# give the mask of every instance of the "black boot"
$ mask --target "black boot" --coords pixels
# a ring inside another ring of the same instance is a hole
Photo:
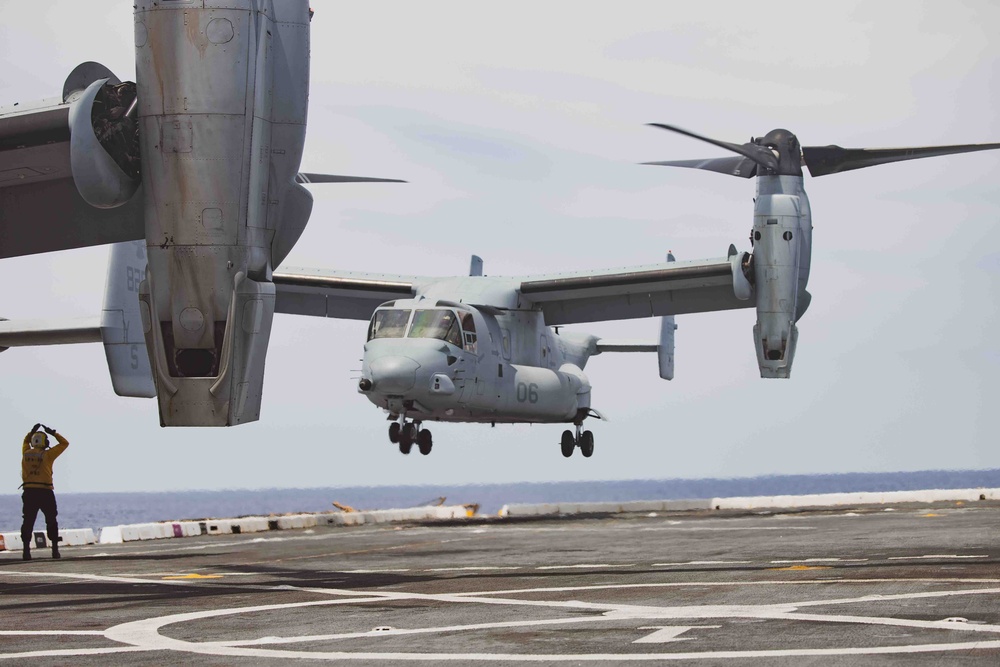
[[[52,557],[53,559],[57,559],[61,558],[61,555],[59,551],[58,545],[53,545],[52,548]]]
[[[26,561],[31,560],[30,546],[25,545],[23,548],[22,557],[22,559]]]

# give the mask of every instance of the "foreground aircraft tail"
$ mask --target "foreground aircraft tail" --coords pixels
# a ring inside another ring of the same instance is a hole
[[[116,394],[120,396],[150,398],[156,396],[149,359],[145,346],[144,327],[140,310],[143,305],[138,298],[139,286],[146,273],[146,249],[144,240],[111,245],[100,330],[112,383]]]
[[[110,374],[115,393],[121,396],[150,398],[156,395],[144,342],[143,326],[138,295],[139,286],[146,269],[145,245],[143,241],[117,243],[111,246],[103,309],[100,317],[53,320],[0,321],[0,351],[12,347],[103,342]]]

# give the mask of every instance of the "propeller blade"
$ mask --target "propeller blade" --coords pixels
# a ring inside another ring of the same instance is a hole
[[[745,178],[750,178],[756,175],[757,163],[745,157],[739,156],[699,160],[684,160],[648,162],[642,164],[646,165],[669,166],[681,167],[705,170]]]
[[[875,149],[846,149],[836,145],[803,147],[803,160],[810,172],[814,177],[900,161],[954,154],[996,149],[1000,147],[999,143],[943,146]]]
[[[776,169],[779,161],[768,148],[751,143],[740,145],[709,138],[671,125],[656,123],[649,123],[648,125],[681,134],[719,147],[739,154],[768,169]]]
[[[406,183],[404,180],[366,177],[347,176],[313,173],[300,173],[296,175],[295,181],[302,184],[319,183],[348,183],[371,182],[383,182]]]

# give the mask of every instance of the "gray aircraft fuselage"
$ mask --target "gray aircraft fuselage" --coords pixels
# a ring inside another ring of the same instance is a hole
[[[374,404],[388,411],[392,418],[403,417],[416,421],[580,423],[590,412],[591,385],[583,370],[590,356],[596,352],[596,336],[558,332],[545,325],[542,312],[477,306],[420,297],[390,302],[377,309],[368,328],[359,390]]]

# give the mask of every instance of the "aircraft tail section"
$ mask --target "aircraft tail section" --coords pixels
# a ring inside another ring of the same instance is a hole
[[[661,316],[659,339],[657,343],[624,340],[600,339],[595,340],[592,354],[599,354],[607,352],[656,352],[658,356],[659,375],[663,379],[672,380],[674,376],[674,342],[677,326],[673,315]],[[667,254],[667,262],[672,262],[676,260],[671,252]]]
[[[156,396],[148,355],[146,351],[143,320],[140,310],[144,305],[138,299],[139,286],[146,273],[146,249],[144,240],[111,245],[100,330],[114,391],[120,396],[151,398]]]
[[[111,248],[103,309],[100,316],[70,319],[20,320],[11,321],[0,318],[0,352],[12,347],[71,344],[101,342],[104,346],[110,375],[115,392],[121,396],[150,398],[156,395],[144,342],[144,329],[137,292],[146,270],[145,241],[115,243]]]

